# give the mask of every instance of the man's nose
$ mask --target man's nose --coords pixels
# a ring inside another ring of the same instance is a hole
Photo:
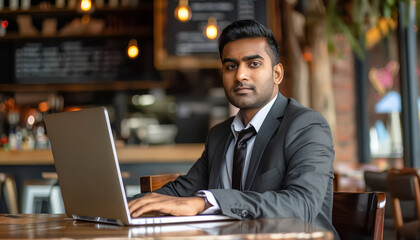
[[[236,80],[239,82],[246,80],[248,80],[249,75],[248,70],[245,65],[246,64],[240,64],[238,67],[236,74]]]

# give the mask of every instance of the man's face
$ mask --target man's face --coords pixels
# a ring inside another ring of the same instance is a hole
[[[224,46],[222,54],[223,82],[225,93],[231,104],[243,110],[248,109],[259,110],[269,102],[278,92],[278,86],[281,82],[283,77],[283,69],[281,64],[278,64],[273,67],[272,62],[268,53],[269,47],[264,38],[247,38],[230,42]]]

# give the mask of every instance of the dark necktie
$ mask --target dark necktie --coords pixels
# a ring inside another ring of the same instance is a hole
[[[239,132],[238,138],[234,147],[234,153],[232,171],[232,189],[236,189],[240,190],[240,188],[242,177],[242,173],[245,159],[247,150],[247,141],[253,137],[256,133],[255,129],[251,125],[251,127],[243,130]]]

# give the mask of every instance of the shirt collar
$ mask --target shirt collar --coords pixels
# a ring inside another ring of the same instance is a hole
[[[243,121],[242,120],[241,111],[238,112],[233,121],[231,125],[231,129],[234,134],[235,138],[237,133],[238,132],[251,126],[255,127],[257,134],[268,113],[272,107],[278,95],[277,95],[259,111],[257,113],[245,128]]]

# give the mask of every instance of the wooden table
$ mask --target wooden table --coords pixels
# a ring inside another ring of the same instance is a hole
[[[158,225],[146,227],[136,226],[129,227],[80,221],[75,221],[63,215],[8,215],[2,214],[0,217],[0,239],[57,239],[61,238],[74,239],[98,239],[107,238],[130,239],[134,238],[153,239],[184,239],[188,240],[199,239],[306,239],[329,240],[333,240],[333,234],[323,229],[303,222],[299,220],[290,218],[280,219],[265,219],[238,221],[230,221],[187,224],[176,224]]]

